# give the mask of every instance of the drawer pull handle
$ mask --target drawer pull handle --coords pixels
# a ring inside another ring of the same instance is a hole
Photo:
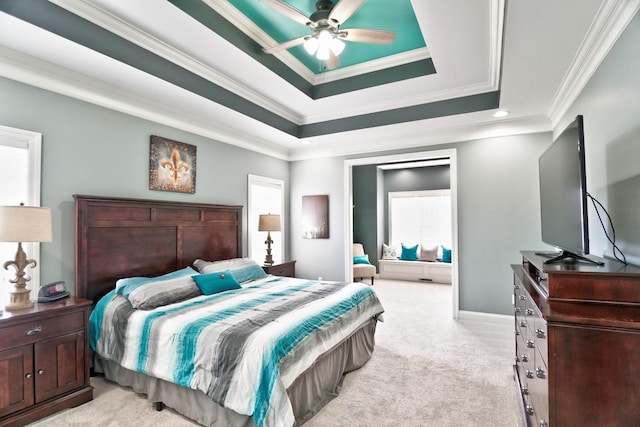
[[[519,324],[519,325],[521,328],[525,328],[527,325],[528,324],[524,321],[520,321]]]
[[[534,375],[532,371],[530,370],[526,370],[526,377],[531,379],[534,378]]]
[[[539,427],[548,427],[548,423],[544,420],[540,420],[539,423]]]
[[[535,345],[534,341],[530,340],[527,340],[526,346],[529,348],[534,348],[535,346]]]
[[[526,413],[529,415],[533,415],[534,413],[533,407],[530,405],[526,405]]]
[[[539,378],[544,379],[545,377],[545,373],[544,369],[540,368],[536,368],[536,376]]]
[[[521,300],[526,300],[526,296],[524,295],[520,295],[519,298]]]
[[[31,373],[28,373],[24,376],[28,379],[31,379],[32,378],[32,374]]]
[[[25,334],[28,336],[37,334],[42,332],[42,328],[41,326],[37,326],[28,330],[27,330]]]
[[[522,354],[520,357],[521,361],[524,362],[528,362],[528,355],[526,354]]]
[[[528,395],[528,388],[529,387],[525,386],[521,388],[521,393],[524,395]]]
[[[519,313],[521,311],[520,307],[515,307],[514,310],[515,313]]]
[[[37,371],[38,375],[42,375],[44,374],[44,370],[41,369]]]
[[[545,338],[546,336],[546,332],[544,330],[540,329],[536,329],[536,334],[537,338]]]
[[[526,310],[526,314],[529,315],[534,315],[534,310],[532,309],[527,308]]]

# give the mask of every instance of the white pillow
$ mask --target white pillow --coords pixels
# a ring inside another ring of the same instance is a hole
[[[397,253],[397,249],[392,246],[388,246],[390,245],[383,244],[382,259],[385,260],[394,260],[398,258]]]

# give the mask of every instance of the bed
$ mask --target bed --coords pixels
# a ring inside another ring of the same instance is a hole
[[[242,256],[242,206],[235,206],[96,197],[76,195],[76,295],[90,299],[96,303],[91,316],[90,337],[93,354],[93,370],[111,380],[145,395],[159,408],[166,405],[201,424],[212,426],[288,426],[303,424],[338,394],[343,375],[366,364],[373,351],[376,325],[383,310],[373,290],[367,284],[323,282],[266,275],[258,265]]]

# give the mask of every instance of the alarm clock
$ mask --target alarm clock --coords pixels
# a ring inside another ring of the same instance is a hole
[[[58,300],[62,298],[68,297],[70,293],[66,288],[65,281],[57,281],[40,287],[37,300],[40,303],[44,302],[44,303]]]

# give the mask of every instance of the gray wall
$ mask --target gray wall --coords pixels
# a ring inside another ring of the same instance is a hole
[[[145,120],[140,119],[16,82],[0,78],[0,124],[7,126],[42,133],[42,205],[52,208],[53,230],[53,242],[41,244],[41,283],[62,279],[70,285],[74,283],[74,207],[73,194],[243,205],[247,205],[247,174],[255,174],[284,180],[286,194],[288,194],[289,170],[288,162],[276,159]],[[157,135],[197,146],[197,173],[195,194],[152,191],[148,189],[149,135]],[[245,254],[247,239],[246,209],[243,226]]]
[[[590,193],[605,205],[613,220],[618,244],[633,264],[640,265],[640,49],[640,13],[636,15],[595,73],[574,104],[570,108],[556,128],[558,131],[568,124],[578,113],[584,115],[586,161],[587,165],[587,186]],[[611,246],[607,241],[594,209],[590,205],[589,214],[591,252],[597,255],[611,254]]]
[[[540,237],[537,159],[551,141],[551,133],[540,133],[457,143],[422,148],[414,151],[438,150],[455,148],[457,152],[458,214],[459,230],[458,245],[460,249],[459,262],[460,309],[464,310],[504,314],[512,313],[511,297],[512,289],[512,280],[510,264],[521,262],[519,250],[542,246]],[[292,208],[297,198],[305,192],[305,187],[325,186],[327,192],[338,193],[343,197],[344,185],[343,179],[333,181],[332,185],[326,180],[317,178],[317,174],[307,172],[318,159],[291,163]],[[332,252],[323,254],[323,263],[312,266],[318,275],[343,280],[345,263],[348,256],[344,248],[344,237],[332,234],[331,239],[335,239]],[[314,248],[297,244],[293,235],[292,248],[295,256],[302,265],[311,264],[318,255]],[[338,170],[344,167],[345,157],[321,159],[322,166],[329,170]],[[344,211],[332,209],[331,215],[343,215]],[[375,155],[395,154],[390,152]]]
[[[352,191],[354,203],[353,212],[353,241],[362,243],[372,264],[378,266],[378,261],[381,254],[382,244],[389,241],[388,219],[388,193],[402,191],[418,191],[450,188],[449,166],[441,166],[386,170],[379,169],[376,165],[364,165],[352,167]]]
[[[352,171],[353,195],[353,241],[362,243],[366,254],[368,254],[371,263],[377,266],[378,256],[378,241],[381,237],[378,234],[378,219],[379,215],[378,208],[378,197],[379,191],[378,184],[378,180],[379,171],[375,165],[355,166]]]

